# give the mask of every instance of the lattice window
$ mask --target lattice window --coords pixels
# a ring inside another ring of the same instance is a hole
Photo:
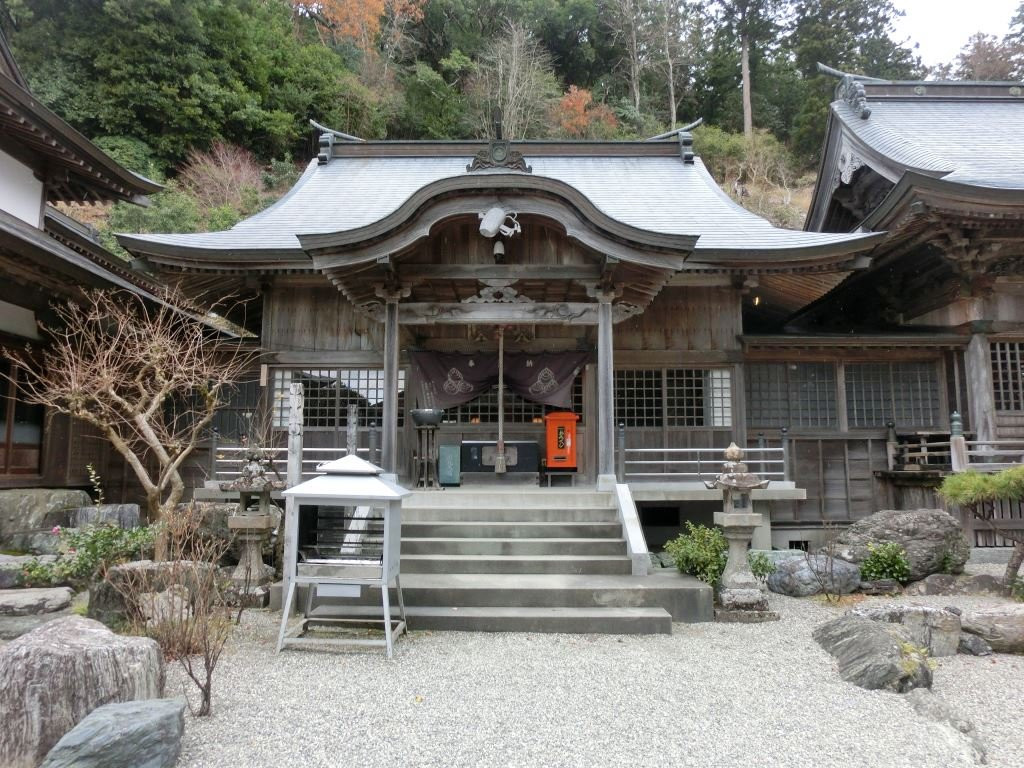
[[[990,347],[994,396],[994,406],[997,411],[1010,411],[1017,412],[1024,411],[1024,342],[993,342]]]
[[[368,427],[372,422],[380,426],[383,420],[384,376],[382,369],[351,369],[329,368],[327,369],[303,370],[275,369],[272,407],[274,427],[287,427],[289,411],[289,387],[291,383],[302,383],[304,395],[303,412],[305,426],[310,429],[347,427],[348,405],[358,405],[359,427]],[[399,370],[398,375],[398,424],[402,426],[404,419],[405,371]]]
[[[731,372],[727,369],[653,369],[649,370],[621,370],[615,372],[616,420],[630,427],[726,427],[732,424],[731,392]]]
[[[498,420],[498,408],[497,387],[495,386],[473,400],[445,411],[444,421],[448,423],[471,424],[496,424]],[[504,407],[506,423],[541,423],[546,413],[563,409],[532,402],[521,397],[506,389]],[[583,410],[583,393],[582,376],[577,376],[574,381],[572,392],[572,410],[582,416]]]
[[[898,427],[924,427],[940,425],[940,390],[937,366],[934,362],[913,362],[909,363],[878,363],[846,364],[845,373],[848,424],[852,428],[883,428],[888,420],[893,419]]]
[[[251,436],[261,428],[261,392],[259,381],[242,382],[228,389],[224,395],[224,404],[218,408],[211,425],[221,436],[230,440],[238,440],[243,436]]]
[[[757,363],[746,366],[747,419],[750,427],[782,428],[835,428],[838,424],[836,366],[831,363]]]
[[[615,413],[617,421],[629,427],[661,427],[664,422],[663,370],[615,370]]]

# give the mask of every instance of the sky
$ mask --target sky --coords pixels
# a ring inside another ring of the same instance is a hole
[[[909,38],[911,44],[918,43],[920,47],[916,50],[925,64],[930,65],[953,62],[968,38],[978,31],[1002,37],[1008,30],[1009,22],[1022,0],[893,0],[894,5],[905,12],[905,16],[897,20],[895,38],[900,42]]]

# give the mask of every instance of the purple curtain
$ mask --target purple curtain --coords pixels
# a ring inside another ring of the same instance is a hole
[[[449,408],[472,400],[489,390],[498,380],[498,358],[495,352],[472,354],[425,352],[421,351],[410,354],[422,377],[421,407]],[[551,406],[572,409],[572,386],[588,356],[586,352],[536,353],[513,352],[505,354],[504,371],[505,385],[512,391],[525,399]]]

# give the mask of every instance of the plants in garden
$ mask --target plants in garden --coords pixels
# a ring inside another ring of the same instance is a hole
[[[905,550],[898,542],[885,542],[881,544],[868,544],[869,553],[860,566],[862,578],[866,581],[875,581],[889,579],[904,583],[910,578],[910,566]]]
[[[131,529],[122,529],[114,525],[106,523],[86,526],[80,529],[68,529],[55,526],[53,532],[60,535],[63,556],[51,563],[45,563],[36,558],[25,565],[23,569],[26,583],[35,586],[46,586],[60,584],[68,584],[77,588],[84,588],[97,579],[102,579],[107,569],[115,565],[134,559],[143,559],[151,554],[158,530],[157,526],[148,526]]]
[[[680,572],[691,575],[709,584],[715,585],[719,582],[727,561],[727,542],[720,528],[695,525],[690,521],[686,521],[687,532],[666,543],[665,549],[673,558]]]
[[[750,552],[748,555],[748,564],[752,573],[759,582],[765,583],[770,575],[776,571],[777,567],[774,561],[767,555],[763,552]]]

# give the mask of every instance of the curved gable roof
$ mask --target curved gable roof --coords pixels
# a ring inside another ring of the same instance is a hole
[[[229,254],[259,256],[302,255],[300,240],[321,240],[316,236],[352,232],[386,220],[423,190],[444,180],[473,179],[499,173],[504,178],[517,173],[533,185],[542,178],[576,191],[603,216],[627,227],[655,235],[697,238],[694,258],[716,258],[730,254],[783,256],[802,249],[853,252],[871,247],[862,236],[799,232],[780,228],[739,206],[720,190],[699,159],[685,164],[676,152],[651,151],[650,144],[633,145],[609,154],[569,152],[531,154],[529,143],[517,144],[529,162],[533,173],[512,172],[506,168],[467,172],[476,145],[447,145],[445,152],[433,152],[434,144],[360,144],[358,154],[335,156],[325,165],[312,161],[294,188],[273,206],[224,232],[187,234],[118,235],[124,247],[141,254],[190,254],[192,258]],[[395,152],[396,145],[408,148],[408,152]]]

